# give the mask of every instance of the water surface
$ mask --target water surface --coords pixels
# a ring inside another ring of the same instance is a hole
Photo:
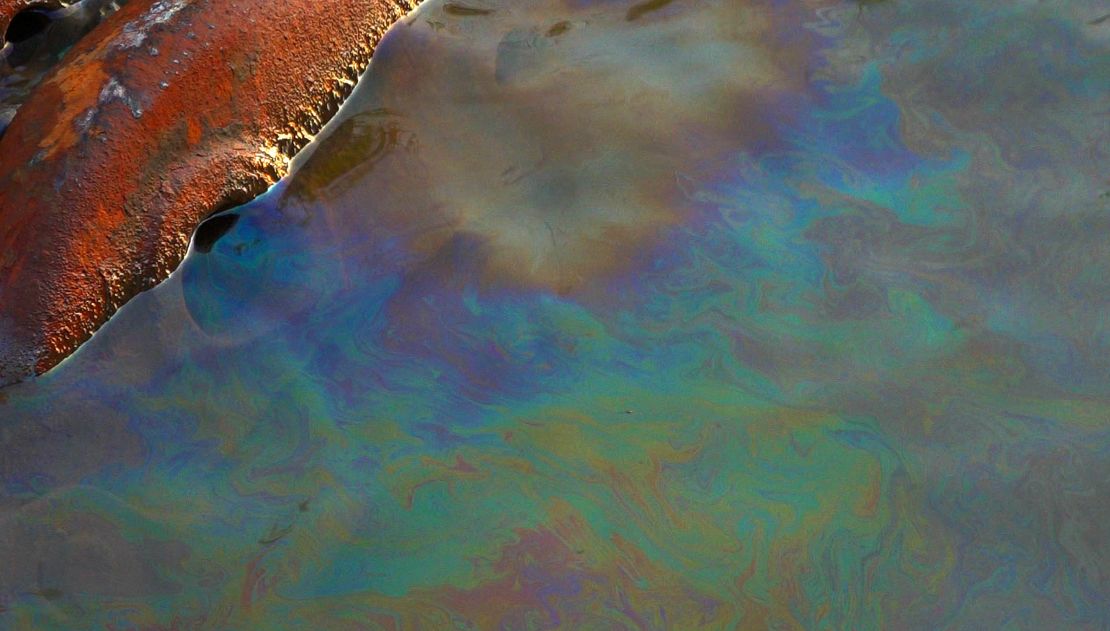
[[[1105,629],[1110,623],[1110,186],[1106,178],[1110,98],[1110,23],[1104,2],[908,0],[858,3],[814,1],[431,0],[388,35],[350,102],[276,189],[207,228],[181,268],[164,284],[132,301],[77,354],[39,381],[0,391],[0,628],[306,629]]]

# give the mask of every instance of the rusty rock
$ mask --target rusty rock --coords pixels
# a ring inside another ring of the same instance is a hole
[[[0,386],[48,370],[76,349],[127,300],[164,279],[184,258],[192,231],[207,215],[258,195],[285,173],[289,159],[337,109],[388,27],[416,4],[408,0],[133,0],[76,45],[22,106],[0,142]]]
[[[68,17],[73,14],[82,14],[75,20],[69,20],[77,24],[95,22],[97,17],[108,15],[127,0],[0,0],[0,47],[9,42],[9,29],[14,19],[22,12],[30,10],[44,21],[49,22],[56,18]]]
[[[0,47],[6,40],[5,35],[12,21],[18,13],[27,9],[39,7],[50,8],[55,8],[62,5],[60,2],[53,2],[41,0],[0,0]]]
[[[59,60],[63,53],[75,44],[106,17],[118,9],[127,0],[81,0],[71,5],[57,7],[53,4],[29,4],[21,0],[15,3],[0,1],[0,25],[7,25],[0,32],[0,92],[0,136],[6,130],[19,106],[27,99],[33,89]],[[23,10],[29,21],[21,26],[11,24],[11,17]]]

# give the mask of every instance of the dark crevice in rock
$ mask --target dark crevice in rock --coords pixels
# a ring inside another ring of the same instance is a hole
[[[226,213],[213,215],[201,223],[194,233],[193,242],[195,250],[200,253],[209,253],[216,242],[234,227],[238,222],[240,214],[228,212]]]
[[[44,32],[52,21],[49,14],[39,9],[28,9],[17,14],[12,20],[4,36],[4,41],[14,44],[18,44]]]

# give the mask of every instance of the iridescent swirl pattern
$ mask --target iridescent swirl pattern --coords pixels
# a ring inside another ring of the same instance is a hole
[[[392,29],[347,105],[269,194],[203,224],[183,265],[167,282],[127,304],[83,349],[45,377],[0,392],[0,629],[1106,629],[1110,624],[1110,15],[1102,1],[887,0],[431,0]]]

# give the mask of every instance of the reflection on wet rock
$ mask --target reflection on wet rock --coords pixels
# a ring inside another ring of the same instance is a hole
[[[548,3],[480,12],[453,4],[430,7],[411,25],[394,33],[389,59],[359,88],[358,103],[291,182],[287,205],[321,204],[346,221],[366,222],[368,236],[387,225],[408,240],[407,247],[429,259],[465,238],[482,278],[488,282],[569,291],[631,268],[638,254],[656,245],[666,229],[692,217],[698,205],[687,193],[719,177],[730,156],[738,152],[765,153],[781,143],[770,118],[789,94],[797,94],[811,38],[786,36],[772,8],[758,3],[713,3],[696,11],[620,12],[613,7]]]

